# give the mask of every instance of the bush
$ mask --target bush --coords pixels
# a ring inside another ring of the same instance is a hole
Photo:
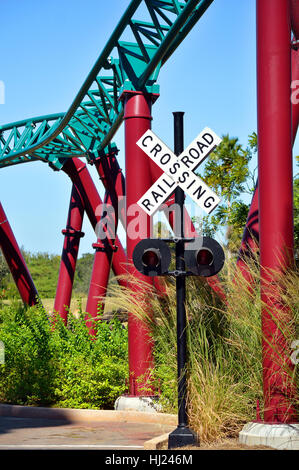
[[[112,408],[117,397],[125,392],[125,381],[128,374],[127,365],[127,331],[118,320],[114,319],[108,323],[98,322],[96,339],[92,341],[87,330],[82,312],[79,318],[75,318],[70,312],[67,328],[60,319],[56,319],[55,328],[41,306],[26,309],[22,306],[15,304],[0,310],[0,339],[5,345],[5,364],[0,366],[0,402],[24,405],[55,406],[86,408]]]

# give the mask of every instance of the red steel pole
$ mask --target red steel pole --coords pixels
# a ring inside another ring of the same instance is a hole
[[[113,248],[106,245],[102,241],[98,241],[92,245],[95,250],[94,260],[86,307],[87,316],[86,314],[86,324],[90,334],[93,338],[96,334],[95,321],[100,320],[100,315],[104,310],[104,304],[103,300],[106,295],[109,278],[111,264],[113,253]]]
[[[68,310],[70,306],[75,271],[79,248],[80,238],[85,235],[82,231],[81,232],[84,214],[84,204],[82,198],[75,185],[73,183],[72,188],[66,230],[65,228],[62,232],[64,236],[64,241],[62,253],[58,280],[54,306],[54,311],[58,313],[63,320],[66,325],[67,321]]]
[[[86,319],[87,325],[89,329],[89,333],[93,336],[95,332],[93,326],[94,324],[92,319],[98,317],[98,309],[103,310],[104,306],[103,302],[105,298],[111,265],[116,276],[124,276],[128,274],[127,259],[121,243],[117,235],[115,239],[115,244],[118,248],[112,258],[112,251],[108,247],[114,247],[114,243],[107,232],[107,238],[105,242],[106,250],[101,250],[95,245],[97,249],[88,296],[88,300],[86,310],[89,315]],[[76,157],[67,161],[63,168],[70,178],[81,196],[84,203],[84,208],[92,226],[97,233],[101,223],[102,213],[102,206],[103,204],[85,163]],[[126,286],[125,280],[121,278],[119,284]]]
[[[259,198],[258,183],[257,184],[252,199],[251,204],[243,234],[239,256],[237,262],[237,266],[241,271],[244,278],[248,281],[248,284],[253,290],[254,286],[254,281],[248,269],[248,266],[245,259],[257,250],[259,243],[259,205],[258,200]],[[294,91],[296,99],[292,99],[292,145],[294,145],[299,123],[299,105],[298,92]],[[292,82],[299,81],[299,50],[292,49]],[[299,26],[296,22],[296,26],[299,27]],[[296,86],[297,90],[298,86]]]
[[[290,0],[291,6],[291,24],[292,30],[294,34],[296,40],[298,40],[299,38],[299,10],[298,1],[296,0]]]
[[[99,195],[95,185],[92,179],[85,163],[84,163],[78,158],[74,158],[67,161],[63,168],[63,171],[68,174],[72,181],[77,187],[78,190],[81,195],[84,202],[84,207],[87,215],[94,230],[97,230],[97,224],[100,223],[102,214],[101,208],[103,203]],[[115,243],[118,248],[113,257],[112,266],[114,272],[116,276],[121,276],[128,273],[127,264],[127,257],[118,236],[116,234]]]
[[[250,271],[247,260],[251,257],[256,253],[259,243],[259,195],[258,184],[257,182],[255,188],[247,218],[246,223],[244,230],[238,257],[237,262],[237,267],[242,274],[243,278],[247,281],[250,292],[253,292],[255,284],[255,282]]]
[[[103,155],[95,161],[95,165],[100,178],[104,186],[114,208],[115,208],[116,220],[119,218],[124,228],[126,228],[126,213],[125,206],[122,202],[125,198],[126,191],[125,186],[126,188],[125,178],[119,165],[116,157],[117,151],[113,150],[111,153]],[[159,295],[166,295],[165,284],[158,277],[154,277],[153,282]]]
[[[117,225],[117,219],[109,193],[106,192],[104,200],[105,205],[103,208],[102,216],[98,223],[96,232],[98,237],[97,242],[93,244],[93,248],[95,248],[94,260],[86,307],[86,311],[91,315],[91,318],[87,318],[87,325],[91,336],[95,336],[96,333],[94,321],[100,319],[99,314],[103,313],[104,307],[102,299],[106,294],[113,255],[116,251],[115,240]],[[113,213],[111,213],[109,207],[113,209]]]
[[[260,236],[261,286],[262,313],[262,326],[263,340],[262,345],[264,400],[264,421],[268,423],[288,423],[296,421],[297,415],[293,402],[296,392],[295,386],[291,377],[294,367],[290,359],[291,351],[287,340],[278,323],[282,321],[286,331],[291,320],[289,311],[285,308],[277,290],[277,273],[283,274],[293,262],[293,242],[292,165],[292,133],[290,89],[291,79],[291,51],[290,4],[289,0],[257,0],[257,91],[258,113],[258,154],[259,184]]]
[[[292,99],[292,144],[294,145],[299,123],[299,105],[298,92],[297,90],[297,95],[294,97],[298,99]],[[299,71],[299,50],[292,49],[291,53],[292,61],[292,82],[296,82],[296,88],[298,91]]]
[[[24,304],[31,306],[37,304],[39,296],[24,259],[16,240],[1,203],[0,204],[0,246],[9,268]]]
[[[125,144],[126,178],[126,200],[127,222],[127,252],[128,262],[132,265],[132,254],[135,247],[139,241],[150,236],[151,232],[151,219],[142,211],[143,219],[139,226],[139,232],[143,229],[143,233],[134,233],[131,224],[136,216],[141,211],[136,204],[152,183],[149,166],[149,159],[144,153],[136,144],[139,139],[151,126],[151,107],[154,96],[140,92],[124,92],[123,96],[124,100]],[[146,392],[141,390],[147,382],[150,370],[153,366],[153,359],[152,354],[153,344],[148,329],[145,324],[138,319],[133,314],[129,314],[128,319],[129,351],[129,364],[130,376],[129,383],[131,395],[139,396],[144,395],[152,395],[153,391],[150,390]],[[148,283],[152,285],[153,280],[145,276],[134,270],[134,274],[136,278]],[[136,286],[131,287],[136,290]]]
[[[116,222],[120,219],[125,229],[126,226],[126,217],[125,204],[119,204],[125,197],[125,179],[121,169],[119,166],[116,155],[117,155],[118,151],[117,149],[113,149],[108,153],[103,154],[103,155],[95,160],[95,166],[98,173],[101,181],[106,189],[107,197],[109,193],[110,202],[114,209]],[[119,205],[121,206],[120,214],[118,213]]]

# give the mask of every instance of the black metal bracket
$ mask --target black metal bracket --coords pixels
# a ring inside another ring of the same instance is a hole
[[[187,243],[194,242],[196,238],[195,237],[191,238],[181,237],[176,237],[172,238],[161,238],[161,240],[167,243],[173,243],[178,244],[176,243],[182,242]]]
[[[177,270],[173,270],[168,272],[164,274],[167,275],[168,275],[176,277],[185,276],[185,277],[194,275],[191,271]]]

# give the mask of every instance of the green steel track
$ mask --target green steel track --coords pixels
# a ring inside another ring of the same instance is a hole
[[[111,36],[68,111],[64,113],[33,118],[0,126],[0,168],[26,162],[40,160],[47,162],[54,169],[60,170],[68,157],[85,157],[92,162],[107,147],[123,120],[123,105],[120,98],[124,90],[141,91],[152,93],[158,93],[157,77],[160,69],[165,63],[214,0],[132,0]]]

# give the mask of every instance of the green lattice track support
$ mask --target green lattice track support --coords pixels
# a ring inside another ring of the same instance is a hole
[[[85,157],[90,161],[99,156],[100,152],[107,147],[122,122],[123,116],[123,106],[119,98],[124,90],[146,91],[153,93],[158,92],[157,78],[160,69],[214,0],[132,0],[111,36],[68,111],[64,113],[39,117],[0,126],[0,167],[39,160],[47,162],[55,169],[59,170],[65,162],[66,158]]]

